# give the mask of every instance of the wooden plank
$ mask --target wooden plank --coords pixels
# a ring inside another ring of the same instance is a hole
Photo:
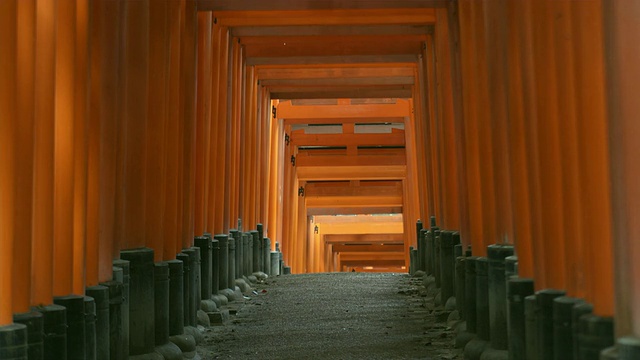
[[[339,25],[337,26],[270,26],[266,27],[262,26],[239,26],[231,29],[232,36],[241,38],[250,36],[261,37],[294,36],[348,36],[367,35],[371,36],[382,35],[421,35],[433,33],[433,25],[362,25],[358,26],[348,25]]]
[[[413,76],[394,76],[382,77],[376,76],[374,77],[335,77],[319,78],[297,79],[265,79],[260,81],[260,85],[267,86],[296,86],[300,87],[305,86],[311,86],[315,87],[324,86],[355,86],[408,85],[413,85],[415,81]]]
[[[377,207],[379,206],[371,207],[343,207],[333,206],[335,207],[319,208],[308,208],[307,213],[309,216],[328,215],[350,215],[363,214],[367,215],[384,214],[401,214],[403,211],[402,207]]]
[[[297,99],[332,99],[349,98],[353,99],[358,98],[410,98],[412,94],[411,89],[381,89],[373,88],[369,89],[365,88],[356,88],[354,89],[349,89],[326,91],[319,90],[315,91],[299,91],[283,92],[281,91],[271,92],[272,99],[290,100]]]
[[[348,243],[363,243],[376,244],[397,245],[403,243],[403,234],[399,233],[382,233],[378,234],[327,234],[323,235],[325,243],[331,244]]]
[[[403,251],[403,245],[393,245],[371,244],[333,244],[333,251],[342,253],[347,252],[399,252]]]
[[[282,57],[268,56],[260,57],[256,56],[247,58],[247,65],[323,65],[346,64],[367,64],[390,63],[405,63],[410,64],[416,62],[417,56],[414,54],[388,54],[386,55],[348,55],[344,56],[340,55],[304,56],[290,56]]]
[[[345,78],[396,77],[410,77],[414,76],[414,64],[373,64],[369,66],[359,65],[337,67],[335,66],[310,66],[288,67],[261,66],[257,67],[257,74],[261,84],[264,84],[264,80],[283,79],[311,79],[334,78],[340,77]]]
[[[288,125],[301,124],[331,124],[360,123],[401,123],[404,121],[404,117],[372,117],[360,118],[356,117],[348,118],[343,118],[338,117],[334,118],[290,118],[284,119],[284,124]]]
[[[352,186],[348,185],[344,186],[319,186],[313,183],[305,185],[305,196],[309,197],[316,196],[377,196],[381,195],[390,196],[395,196],[402,197],[402,187],[394,184],[400,184],[399,180],[398,182],[390,182],[395,185],[385,186]]]
[[[301,134],[292,133],[290,140],[294,146],[381,146],[404,146],[405,142],[404,131],[400,130],[387,134]],[[354,156],[353,158],[358,158],[358,156]]]
[[[406,175],[406,166],[402,165],[384,166],[373,165],[375,166],[343,166],[339,167],[331,166],[325,166],[303,167],[297,168],[298,177],[302,180],[393,180],[404,179]]]
[[[387,165],[391,166],[396,165],[406,165],[406,157],[402,155],[354,155],[332,156],[304,156],[303,154],[299,154],[296,158],[296,166],[299,167],[328,166],[374,166]]]
[[[311,208],[324,207],[330,208],[337,207],[341,207],[345,208],[350,207],[365,207],[369,206],[392,207],[398,207],[403,205],[403,200],[402,196],[388,195],[380,195],[378,196],[305,196],[307,204],[307,207]]]
[[[374,118],[391,117],[395,118],[409,116],[411,110],[407,102],[403,100],[398,100],[397,104],[378,104],[356,105],[335,105],[313,106],[294,106],[289,102],[280,103],[277,108],[277,117],[284,119],[302,118],[306,119],[327,118],[358,118],[365,119],[370,117]]]
[[[383,9],[406,8],[426,8],[445,7],[448,1],[442,0],[371,0],[367,1],[355,0],[349,0],[337,2],[333,0],[273,0],[266,2],[262,0],[246,0],[242,1],[232,0],[198,0],[198,11],[255,11],[260,10],[264,11],[283,10],[327,9]]]

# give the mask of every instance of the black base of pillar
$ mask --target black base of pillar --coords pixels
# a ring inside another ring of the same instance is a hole
[[[531,295],[526,297],[524,301],[525,317],[525,343],[526,359],[539,359],[538,354],[538,315],[539,309],[536,295]]]
[[[509,326],[508,337],[510,357],[511,360],[526,360],[526,332],[525,309],[525,298],[534,294],[534,282],[532,279],[520,278],[513,276],[507,281],[507,300],[509,320]]]
[[[122,319],[121,323],[122,329],[122,350],[125,357],[129,355],[130,349],[129,345],[130,343],[130,280],[130,265],[129,261],[121,259],[113,260],[113,266],[122,269],[122,278],[116,278],[114,273],[114,280],[119,281],[123,284],[122,297]]]
[[[554,334],[553,307],[554,299],[565,295],[565,291],[554,289],[545,289],[537,292],[536,296],[538,303],[538,317],[537,321],[538,327],[538,341],[539,355],[541,359],[554,359]]]
[[[84,299],[85,330],[85,360],[96,360],[96,306],[94,298],[89,296],[85,296]]]
[[[553,315],[554,327],[553,331],[554,339],[554,360],[560,360],[571,359],[574,355],[573,326],[572,327],[573,309],[574,306],[584,302],[584,300],[577,298],[562,296],[553,300]]]
[[[43,313],[43,325],[44,333],[48,335],[44,339],[44,354],[43,359],[49,359],[54,360],[67,358],[67,331],[66,308],[63,306],[53,304],[48,306],[38,307],[33,310]]]
[[[23,324],[11,324],[4,326],[0,326],[0,359],[13,360],[28,360],[28,355],[27,332],[28,334],[27,326]]]
[[[108,281],[100,284],[108,289],[108,322],[109,320],[108,331],[109,359],[115,360],[117,359],[126,358],[123,347],[122,315],[123,297],[123,286],[121,282],[117,281]]]
[[[16,323],[22,324],[27,327],[28,337],[28,359],[38,360],[42,360],[44,355],[43,340],[44,336],[43,321],[43,316],[40,312],[34,311],[25,313],[15,314],[12,320]],[[0,358],[2,358],[1,353]]]
[[[66,307],[67,331],[67,360],[83,360],[86,356],[86,351],[85,340],[86,336],[85,323],[85,311],[84,296],[73,295],[54,297],[54,304]]]
[[[618,356],[619,360],[625,360],[640,359],[640,339],[633,337],[623,337],[618,339],[617,342]]]
[[[596,316],[592,314],[587,314],[580,317],[579,322],[579,326],[580,330],[578,342],[579,344],[579,359],[584,360],[599,360],[601,351],[613,345],[614,343],[614,325],[613,318]]]
[[[87,296],[93,297],[95,301],[96,313],[96,319],[95,323],[96,331],[96,360],[105,360],[110,358],[109,325],[110,320],[109,315],[110,304],[109,299],[109,288],[105,286],[94,286],[92,287],[88,287],[85,292]]]

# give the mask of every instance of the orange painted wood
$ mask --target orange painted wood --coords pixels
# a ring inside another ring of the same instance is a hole
[[[227,133],[227,112],[228,108],[227,103],[228,95],[227,91],[228,69],[229,63],[228,59],[229,51],[229,33],[227,28],[221,28],[220,39],[219,79],[218,83],[219,89],[218,93],[219,95],[216,122],[217,128],[216,151],[217,155],[216,170],[216,174],[220,177],[216,181],[215,195],[216,211],[214,232],[219,233],[226,229],[225,214],[228,208],[225,205],[225,185],[226,181],[221,175],[226,167],[227,158],[226,157],[227,149],[226,151],[227,136],[222,136]],[[220,210],[220,205],[224,206]]]
[[[164,182],[165,204],[165,210],[163,216],[163,229],[164,235],[163,260],[174,260],[178,250],[179,237],[178,224],[178,215],[179,211],[178,194],[179,190],[178,186],[179,152],[180,104],[180,22],[182,14],[180,1],[170,1],[168,5],[168,25],[167,34],[170,43],[169,66],[166,93],[167,101],[167,121],[165,133],[166,150]]]
[[[151,2],[149,13],[149,73],[148,86],[149,90],[148,107],[148,119],[146,133],[147,140],[146,149],[145,208],[145,226],[146,246],[154,250],[154,260],[158,262],[164,260],[164,244],[165,238],[163,214],[165,210],[165,172],[167,149],[165,133],[167,126],[167,105],[168,100],[166,90],[168,86],[170,45],[169,41],[168,20],[168,8],[169,2]]]
[[[197,47],[197,86],[196,99],[197,107],[195,136],[196,136],[195,159],[195,189],[194,234],[198,236],[202,235],[205,230],[205,206],[207,170],[207,164],[209,140],[208,136],[210,123],[211,72],[212,66],[211,62],[212,50],[212,14],[209,12],[199,12],[197,22],[198,26]]]
[[[437,122],[437,113],[436,108],[438,105],[437,91],[436,66],[435,43],[433,35],[427,37],[425,53],[426,55],[426,74],[429,116],[427,125],[429,149],[427,149],[427,153],[430,158],[428,162],[427,179],[432,185],[431,192],[432,205],[429,216],[436,216],[437,221],[441,224],[442,216],[442,195],[440,189],[440,179],[438,170],[439,166]]]
[[[640,188],[636,180],[640,174],[640,168],[637,164],[637,157],[640,152],[640,144],[637,140],[640,129],[640,124],[637,120],[640,112],[640,104],[637,100],[637,91],[640,72],[634,60],[640,56],[640,50],[635,34],[640,30],[639,23],[634,20],[640,13],[640,4],[634,2],[620,3],[604,2],[600,3],[604,14],[603,21],[604,35],[607,40],[605,51],[607,83],[607,112],[609,131],[612,140],[610,144],[610,166],[612,224],[614,244],[616,334],[640,336],[640,288],[637,283],[640,278],[640,247],[637,240],[640,235],[640,224],[635,220],[640,206],[637,195]],[[590,252],[590,259],[596,259],[598,249],[594,247]],[[599,284],[609,279],[605,272],[602,277],[597,279]],[[598,74],[596,69],[592,75]]]
[[[605,83],[610,80],[605,77],[604,57],[596,55],[605,53],[603,45],[604,31],[584,32],[585,28],[592,26],[596,29],[603,29],[603,2],[591,2],[573,6],[574,48],[576,60],[576,97],[580,104],[577,110],[579,147],[578,151],[580,164],[581,202],[583,218],[582,225],[582,234],[588,234],[589,240],[585,245],[584,269],[588,276],[587,287],[588,298],[594,306],[594,313],[601,316],[614,316],[614,275],[616,271],[613,260],[612,215],[611,183],[607,174],[611,167],[610,160],[607,156],[610,148],[608,122],[616,122],[614,117],[607,118],[606,110],[607,102],[606,88],[593,85]],[[624,315],[616,317],[617,324]],[[621,290],[626,291],[626,286]]]
[[[3,300],[0,304],[0,325],[7,325],[13,322],[12,316],[15,293],[12,276],[13,266],[13,254],[15,238],[14,212],[15,196],[14,190],[16,173],[14,165],[15,152],[14,147],[15,121],[18,114],[16,93],[18,68],[17,59],[18,48],[17,43],[17,3],[13,1],[0,2],[0,74],[3,78],[0,82],[0,110],[4,115],[0,120],[0,171],[4,174],[0,179],[0,296]]]
[[[207,225],[206,230],[212,234],[216,234],[216,212],[220,211],[215,204],[216,192],[216,184],[220,179],[219,173],[217,167],[220,155],[217,148],[217,142],[219,141],[218,124],[218,113],[220,93],[221,87],[219,83],[221,75],[221,62],[222,42],[221,38],[222,34],[222,29],[215,24],[213,26],[211,40],[212,53],[211,62],[211,85],[210,130],[208,136],[209,141],[207,155],[209,160],[207,164],[209,174],[206,183],[206,201],[205,206],[207,215],[206,216]]]
[[[34,105],[35,75],[34,71],[35,57],[35,49],[36,17],[34,1],[16,2],[15,23],[16,29],[8,30],[8,35],[13,37],[15,50],[6,49],[7,56],[15,55],[16,64],[6,64],[9,69],[15,66],[16,77],[12,79],[12,75],[7,74],[2,77],[13,87],[15,106],[15,114],[11,114],[11,108],[1,112],[7,114],[8,121],[16,120],[13,131],[13,146],[14,156],[13,169],[3,173],[14,179],[14,206],[12,211],[14,215],[13,232],[13,238],[0,240],[13,242],[13,264],[12,275],[13,287],[12,291],[13,299],[12,309],[14,313],[25,312],[29,310],[31,299],[31,269],[32,237],[33,233],[32,222],[33,207],[34,157],[35,148],[34,137]],[[13,95],[0,90],[0,96],[5,97],[11,102]],[[4,139],[7,143],[11,147],[12,139]],[[3,300],[10,297],[6,296],[0,296]],[[13,161],[9,161],[10,167]]]
[[[34,204],[39,204],[33,208],[33,223],[39,224],[33,231],[33,248],[39,250],[32,253],[32,304],[37,305],[41,304],[45,305],[53,303],[53,241],[52,236],[54,229],[54,134],[55,84],[56,22],[55,15],[56,8],[54,2],[36,2],[35,82],[39,85],[35,89],[35,102],[34,107],[35,115],[34,126],[36,131],[34,141],[37,145],[35,149],[34,172]]]

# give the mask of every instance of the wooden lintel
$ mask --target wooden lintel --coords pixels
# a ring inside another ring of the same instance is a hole
[[[342,253],[349,252],[399,252],[403,251],[403,245],[397,244],[390,245],[374,244],[339,244],[337,243],[333,245],[333,251]]]
[[[340,166],[342,167],[329,166],[297,167],[297,176],[300,181],[319,180],[400,180],[406,177],[406,165],[376,165],[374,166]]]
[[[336,26],[270,26],[266,27],[250,26],[241,26],[230,29],[230,32],[233,37],[269,37],[292,36],[350,36],[367,35],[371,36],[382,35],[416,35],[433,34],[434,29],[434,25],[364,25],[358,26],[342,25]]]
[[[260,0],[198,0],[198,11],[272,11],[295,10],[320,9],[379,9],[402,8],[435,8],[446,7],[448,1],[444,0],[370,0],[366,1],[358,0],[344,0],[336,2],[335,0],[272,0],[268,1]]]
[[[414,76],[399,76],[379,77],[338,77],[299,79],[270,79],[260,80],[260,85],[267,86],[296,86],[300,87],[305,86],[311,86],[315,87],[324,86],[373,86],[396,85],[413,85],[415,80]]]
[[[381,146],[405,146],[405,135],[403,130],[393,129],[393,132],[385,134],[374,133],[368,134],[302,134],[292,133],[290,141],[293,146]]]
[[[399,100],[394,104],[377,104],[355,105],[336,105],[314,106],[309,105],[305,106],[294,106],[289,102],[281,102],[277,108],[277,118],[282,119],[304,118],[304,119],[327,118],[360,118],[365,119],[369,117],[373,118],[390,117],[410,117],[411,109],[407,101]]]
[[[402,207],[342,207],[332,206],[334,207],[320,208],[310,208],[306,211],[309,216],[332,215],[350,215],[363,214],[367,215],[382,214],[401,214],[403,211]]]
[[[383,166],[387,165],[391,166],[400,165],[406,165],[406,156],[402,155],[327,155],[329,156],[315,155],[310,156],[302,154],[299,154],[296,159],[296,166],[301,167],[311,167],[318,166],[322,167],[333,166]]]
[[[306,196],[305,194],[307,208],[311,208],[326,207],[330,208],[338,206],[343,207],[358,207],[369,206],[392,207],[403,206],[403,197],[401,196],[390,195],[368,196]]]
[[[264,84],[263,80],[282,79],[311,79],[334,78],[338,77],[349,78],[391,77],[410,77],[415,76],[415,66],[412,64],[394,64],[379,64],[368,66],[361,66],[363,65],[338,67],[330,66],[310,66],[288,67],[256,66],[257,74],[261,84]]]
[[[395,182],[390,182],[395,185],[383,186],[352,186],[348,185],[338,186],[324,186],[312,183],[305,186],[305,196],[311,197],[318,196],[334,196],[332,197],[341,196],[394,196],[401,197],[403,194],[403,189],[399,180]]]
[[[327,234],[323,236],[325,243],[329,244],[352,243],[392,244],[403,244],[403,234],[399,233],[400,234]]]
[[[333,55],[331,56],[298,56],[276,57],[272,56],[262,57],[248,57],[246,63],[248,66],[259,65],[323,65],[356,64],[400,63],[405,63],[409,64],[417,62],[418,57],[414,54],[390,54],[388,55],[362,55],[340,56]]]
[[[271,92],[272,99],[290,100],[297,99],[325,99],[354,98],[401,98],[406,99],[411,98],[413,93],[411,89],[361,89],[332,91],[298,92]]]
[[[338,117],[334,118],[315,118],[311,119],[303,118],[292,118],[284,119],[284,125],[305,124],[329,124],[358,123],[404,123],[405,119],[404,117],[376,117],[356,118],[358,117],[350,118],[343,118]]]

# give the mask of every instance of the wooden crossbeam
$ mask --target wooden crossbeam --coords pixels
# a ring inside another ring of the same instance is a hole
[[[296,167],[297,176],[300,181],[317,180],[331,181],[340,180],[400,180],[406,177],[406,165],[374,165],[372,166],[316,166]]]
[[[370,259],[361,259],[357,260],[341,260],[340,266],[357,267],[369,266],[378,267],[393,267],[397,268],[405,266],[405,260],[390,260],[384,259],[386,260]]]
[[[310,91],[305,89],[300,89],[288,92],[280,91],[271,91],[271,98],[274,99],[290,100],[297,99],[320,99],[359,98],[411,98],[413,93],[412,89],[406,89],[402,88],[398,89],[370,88],[365,88],[360,87],[356,88],[344,88],[337,90],[314,90]]]
[[[388,234],[382,233],[380,234],[325,234],[324,239],[325,243],[329,244],[352,243],[359,243],[381,244],[381,243],[388,244],[403,244],[403,234],[399,233],[393,234]]]
[[[404,261],[404,251],[388,252],[378,252],[374,253],[363,251],[365,252],[350,252],[340,253],[341,261],[374,260],[400,260]]]
[[[335,156],[331,155],[327,156],[307,155],[301,154],[296,157],[296,167],[311,167],[318,166],[322,167],[333,166],[348,166],[352,167],[357,166],[375,166],[390,165],[388,166],[402,165],[406,165],[406,157],[402,155],[349,155]]]
[[[345,78],[390,77],[399,77],[414,76],[415,66],[412,64],[376,64],[378,65],[364,66],[363,65],[338,67],[332,66],[311,66],[289,67],[261,66],[257,67],[257,76],[262,84],[264,80],[273,79],[316,79],[341,77]]]
[[[307,211],[307,215],[311,216],[326,215],[346,215],[365,214],[369,215],[376,214],[397,214],[402,213],[403,209],[401,206],[395,207],[385,207],[373,206],[351,207],[346,207],[332,206],[334,207],[310,208]]]
[[[353,64],[368,64],[391,63],[400,63],[413,64],[418,60],[418,56],[409,52],[408,54],[364,55],[332,55],[310,56],[296,56],[276,57],[270,54],[264,57],[256,56],[248,57],[246,61],[248,66],[257,65],[330,65]]]
[[[274,86],[296,86],[300,88],[306,87],[333,86],[374,86],[413,85],[415,80],[413,76],[395,76],[383,77],[373,76],[371,77],[336,77],[318,78],[296,79],[270,79],[260,80],[260,85],[271,87]]]
[[[281,103],[277,106],[277,118],[282,119],[291,119],[295,118],[310,119],[321,118],[319,119],[334,118],[360,118],[366,121],[367,118],[380,118],[387,117],[391,118],[406,117],[410,116],[410,108],[405,100],[399,100],[394,104],[374,104],[352,105],[325,105],[321,106],[303,105],[293,106],[290,102],[286,101]]]
[[[339,1],[331,0],[272,0],[268,1],[260,0],[198,0],[197,5],[199,11],[256,11],[260,10],[265,11],[272,11],[316,9],[378,9],[411,8],[431,8],[446,7],[448,1],[442,0],[370,0],[366,1],[358,0],[343,0]]]
[[[378,195],[380,196],[316,196],[306,197],[306,204],[308,208],[325,207],[329,208],[338,206],[343,208],[348,207],[378,206],[381,207],[399,207],[403,205],[403,200],[402,196]]]
[[[335,196],[333,197],[346,196],[363,196],[367,197],[374,196],[393,196],[400,197],[403,195],[401,181],[389,182],[390,185],[382,186],[368,186],[364,185],[356,186],[352,186],[348,184],[336,186],[325,186],[318,184],[307,184],[305,187],[305,196],[310,197]]]
[[[346,253],[349,252],[403,252],[403,245],[387,245],[375,244],[373,245],[369,244],[363,245],[355,244],[333,244],[333,251],[336,252]]]
[[[291,144],[295,146],[382,146],[405,146],[405,138],[404,131],[399,129],[392,129],[392,133],[386,134],[378,134],[374,133],[364,134],[306,134],[302,132],[294,131],[290,137]]]

